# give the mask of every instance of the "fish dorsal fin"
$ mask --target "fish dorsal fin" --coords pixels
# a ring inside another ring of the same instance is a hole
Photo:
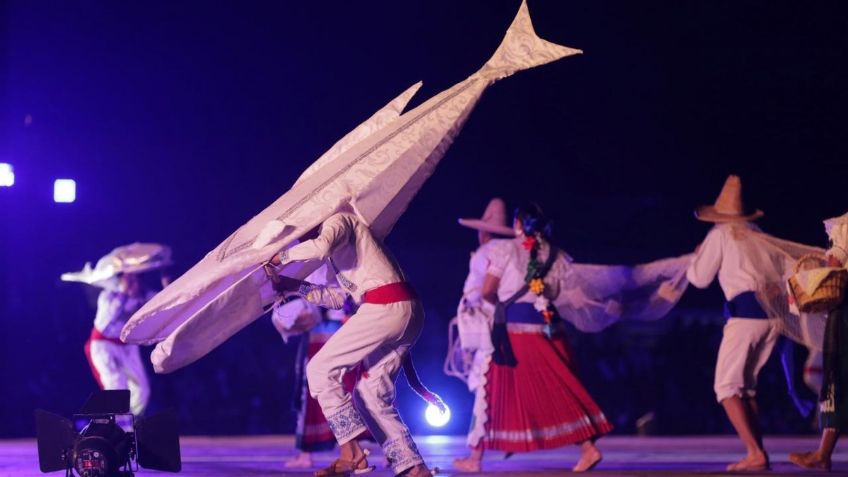
[[[305,170],[297,180],[296,185],[347,150],[387,124],[399,117],[410,100],[423,84],[419,81],[410,87],[383,107],[337,142],[326,152]]]

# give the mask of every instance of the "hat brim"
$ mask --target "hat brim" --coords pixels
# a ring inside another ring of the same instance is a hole
[[[104,269],[93,269],[89,266],[78,272],[63,273],[61,276],[61,281],[74,282],[78,282],[102,288],[111,288],[119,275],[123,273],[141,273],[163,269],[173,264],[170,260],[157,260],[127,267],[119,269],[112,268]]]
[[[479,219],[474,219],[460,218],[458,221],[460,225],[480,231],[492,233],[509,237],[514,237],[515,233],[513,229],[502,225],[493,224]]]
[[[696,209],[694,212],[695,217],[699,220],[707,222],[719,223],[734,222],[743,222],[756,220],[764,215],[763,211],[758,209],[751,213],[743,215],[737,215],[725,214],[717,211],[713,205],[703,206]]]

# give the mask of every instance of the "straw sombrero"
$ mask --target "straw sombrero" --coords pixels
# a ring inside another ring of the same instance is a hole
[[[828,219],[824,221],[825,229],[827,234],[830,235],[833,228],[838,225],[848,224],[848,213],[841,216]]]
[[[482,218],[478,219],[468,218],[461,218],[458,220],[459,224],[476,230],[512,237],[515,235],[513,229],[507,225],[507,216],[505,202],[499,198],[493,198],[489,203],[486,208]]]
[[[701,206],[695,210],[695,217],[699,220],[716,223],[750,221],[762,217],[764,214],[761,210],[757,209],[753,211],[745,208],[742,199],[742,187],[740,178],[735,175],[729,175],[718,197],[713,205]]]

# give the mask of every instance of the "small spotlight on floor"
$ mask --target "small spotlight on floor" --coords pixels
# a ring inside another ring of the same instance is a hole
[[[176,472],[181,471],[181,458],[177,428],[176,413],[171,411],[136,420],[129,412],[130,394],[128,390],[106,390],[93,393],[79,414],[75,415],[74,421],[38,408],[35,412],[38,453],[40,470],[45,473],[64,470],[67,477],[132,477],[139,466],[149,469]],[[74,422],[82,422],[84,427],[77,433]],[[128,425],[127,429],[121,426],[121,421]]]
[[[76,196],[76,184],[74,180],[70,179],[56,179],[54,183],[54,202],[59,203],[74,203]]]
[[[5,163],[0,163],[0,187],[10,187],[14,185],[15,177],[13,169],[11,164]]]
[[[450,410],[447,406],[444,412],[440,411],[437,407],[431,404],[427,408],[425,412],[425,418],[428,424],[433,427],[442,427],[447,424],[450,420],[451,416]]]

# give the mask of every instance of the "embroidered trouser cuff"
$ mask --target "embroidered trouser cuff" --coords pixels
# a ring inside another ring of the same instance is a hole
[[[414,442],[408,432],[404,432],[400,437],[388,440],[383,444],[384,453],[395,475],[397,475],[406,470],[424,462]]]
[[[328,424],[337,441],[340,445],[348,442],[354,439],[367,429],[361,416],[350,401],[333,414],[327,417]]]

